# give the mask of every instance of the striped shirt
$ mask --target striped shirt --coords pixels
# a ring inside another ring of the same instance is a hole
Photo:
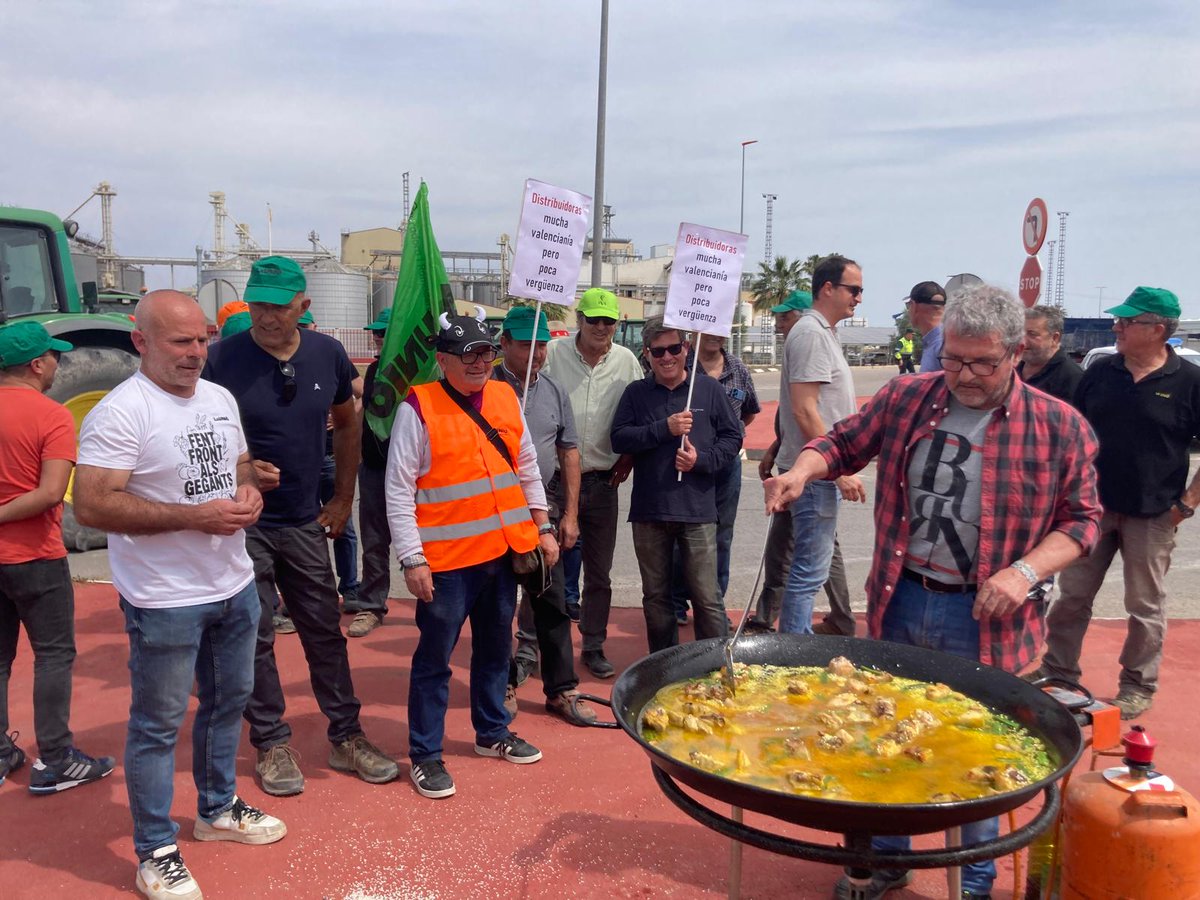
[[[1075,409],[1016,380],[1005,402],[994,411],[985,433],[981,477],[981,508],[976,577],[979,584],[1018,560],[1056,530],[1077,542],[1086,555],[1097,541],[1101,511],[1094,462],[1099,447],[1091,427]],[[804,447],[819,452],[829,467],[829,479],[856,472],[877,458],[875,503],[876,551],[867,585],[869,635],[879,639],[885,612],[901,574],[909,538],[907,521],[908,469],[915,444],[935,430],[948,411],[950,394],[942,372],[891,380],[858,412]],[[1015,672],[1034,660],[1044,638],[1044,608],[1041,602],[1026,602],[1008,616],[980,621],[980,662]]]

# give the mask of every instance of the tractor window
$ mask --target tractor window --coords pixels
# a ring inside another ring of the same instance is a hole
[[[50,236],[44,229],[30,226],[0,225],[0,301],[7,316],[11,317],[58,310],[48,241]]]

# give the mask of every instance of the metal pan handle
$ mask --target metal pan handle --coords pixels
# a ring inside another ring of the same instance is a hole
[[[604,698],[594,695],[586,693],[579,693],[576,698],[572,701],[572,706],[579,701],[584,700],[598,704],[612,709],[611,699]],[[598,720],[589,724],[589,727],[616,729],[621,727],[616,721],[610,722]]]

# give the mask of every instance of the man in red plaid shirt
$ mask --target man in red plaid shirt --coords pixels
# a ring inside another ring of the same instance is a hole
[[[1089,425],[1075,409],[1026,385],[1013,374],[1023,349],[1024,316],[1022,306],[1005,290],[980,284],[955,296],[946,306],[940,372],[891,380],[859,413],[841,421],[827,435],[808,443],[790,472],[765,482],[768,513],[784,509],[812,481],[856,473],[877,458],[875,510],[876,554],[867,586],[869,636],[953,653],[1013,672],[1033,661],[1044,635],[1044,605],[1036,586],[1091,549],[1097,540],[1101,512],[1094,464],[1099,446]],[[996,872],[993,862],[963,867],[964,897],[987,897]],[[853,885],[875,898],[910,881],[906,871],[879,871],[868,885]],[[998,819],[963,826],[964,845],[996,837]],[[876,838],[879,849],[906,849],[908,838]],[[843,878],[838,893],[849,897],[852,883]]]

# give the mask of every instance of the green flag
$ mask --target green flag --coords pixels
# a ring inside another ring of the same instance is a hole
[[[444,265],[430,223],[426,183],[421,183],[407,225],[391,316],[381,352],[372,392],[365,410],[366,420],[373,433],[381,439],[389,438],[396,408],[412,385],[426,383],[435,379],[437,372],[434,343],[438,328],[438,318],[444,311],[454,315],[454,306]]]

